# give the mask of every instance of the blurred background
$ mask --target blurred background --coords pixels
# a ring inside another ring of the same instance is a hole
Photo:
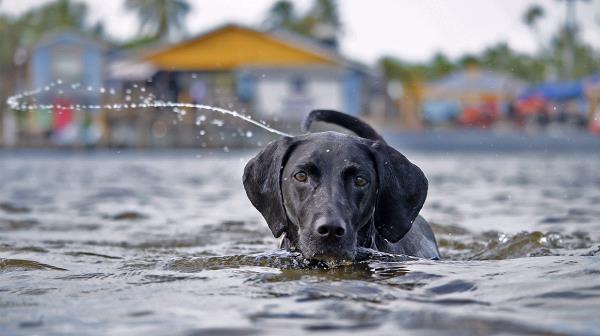
[[[236,1],[130,0],[107,2],[66,0],[48,1],[0,1],[0,147],[187,147],[244,146],[245,140],[235,120],[212,126],[203,111],[180,111],[176,109],[106,108],[88,109],[84,106],[106,106],[117,103],[139,103],[147,99],[212,105],[239,111],[287,132],[298,132],[300,120],[313,108],[334,108],[362,118],[413,148],[441,147],[596,147],[600,130],[600,7],[595,0],[405,2],[381,1],[376,5],[358,1],[338,2],[331,0],[275,1],[265,0],[240,3]],[[9,96],[33,89],[43,89],[27,101],[27,108],[12,109],[4,103]],[[69,89],[45,87],[59,80]],[[236,136],[226,136],[229,127]]]
[[[0,335],[304,335],[308,333],[390,335],[405,333],[420,335],[600,335],[600,207],[600,0],[347,0],[213,0],[0,0]],[[261,128],[262,122],[288,134],[298,134],[303,117],[316,108],[337,109],[364,119],[425,172],[429,181],[428,196],[421,213],[432,225],[443,261],[403,261],[402,257],[373,253],[369,260],[329,269],[311,269],[299,255],[282,251],[261,216],[247,199],[241,179],[245,163],[268,142],[282,135]],[[211,105],[249,116],[258,125],[215,111],[193,108],[193,104]]]

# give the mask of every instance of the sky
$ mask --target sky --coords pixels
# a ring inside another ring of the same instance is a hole
[[[535,52],[540,45],[536,36],[522,21],[522,15],[529,6],[536,3],[544,7],[546,14],[540,24],[540,33],[546,40],[565,19],[565,2],[557,0],[455,0],[339,0],[339,8],[344,29],[341,41],[341,50],[348,57],[371,64],[384,54],[415,62],[428,60],[437,52],[442,52],[455,59],[467,53],[475,53],[501,41],[506,41],[514,49],[529,53]],[[186,22],[188,36],[194,36],[224,23],[233,22],[253,26],[260,25],[266,13],[276,0],[188,0],[193,8]],[[138,26],[135,14],[124,9],[122,0],[79,0],[87,3],[90,8],[90,22],[103,21],[108,35],[123,40],[138,34]],[[577,3],[577,12],[583,39],[600,50],[600,0]],[[48,0],[0,0],[0,12],[17,15]],[[294,5],[300,10],[306,10],[313,0],[295,0]]]

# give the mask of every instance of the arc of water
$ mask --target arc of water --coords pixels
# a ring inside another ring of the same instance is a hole
[[[43,104],[26,104],[21,100],[37,95],[43,91],[48,91],[56,85],[62,84],[61,80],[44,87],[14,95],[8,98],[6,102],[11,109],[18,110],[48,109],[50,110],[55,108],[62,109],[75,109],[79,110],[83,109],[94,110],[100,109],[141,108],[185,108],[207,110],[214,111],[226,115],[241,119],[256,126],[275,134],[283,136],[291,136],[291,135],[273,128],[263,123],[257,121],[248,116],[235,111],[209,105],[160,101],[160,100],[138,104],[134,103],[109,104],[91,105],[77,105]],[[100,92],[105,91],[101,89]]]

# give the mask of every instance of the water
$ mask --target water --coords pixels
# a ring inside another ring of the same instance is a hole
[[[244,121],[276,135],[285,136],[290,136],[290,135],[267,125],[264,121],[257,121],[252,119],[252,117],[235,111],[219,107],[201,104],[184,103],[156,100],[152,93],[146,93],[145,87],[134,84],[133,88],[125,91],[126,95],[124,98],[125,102],[121,102],[108,104],[96,104],[92,105],[74,104],[66,105],[37,103],[38,97],[42,92],[52,92],[58,94],[58,96],[65,96],[71,93],[84,91],[80,84],[76,83],[69,85],[60,79],[42,88],[26,91],[12,96],[7,99],[7,104],[9,108],[22,111],[31,110],[46,110],[50,112],[55,109],[60,111],[64,109],[75,110],[125,110],[130,109],[171,108],[173,112],[182,117],[187,113],[186,109],[206,110],[220,113],[220,114],[240,119]],[[87,91],[92,92],[96,92],[104,96],[106,89],[88,86]],[[211,123],[218,126],[222,126],[224,122],[218,119],[214,119]],[[139,93],[137,103],[133,102],[131,94]],[[196,121],[196,125],[200,125],[203,120],[200,116]],[[114,89],[109,89],[111,96],[116,94]]]
[[[386,335],[404,333],[429,335],[453,333],[465,335],[513,334],[600,334],[600,175],[598,154],[474,154],[407,153],[430,177],[430,193],[422,214],[434,224],[444,261],[428,261],[361,250],[361,261],[332,268],[309,264],[296,255],[277,250],[275,240],[244,194],[241,179],[244,162],[255,153],[233,151],[229,153],[192,151],[71,153],[67,152],[0,152],[0,303],[0,334],[5,335],[108,335],[137,334],[156,335],[299,335],[311,332],[336,335],[359,334]]]

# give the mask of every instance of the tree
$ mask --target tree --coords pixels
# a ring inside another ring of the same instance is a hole
[[[557,46],[561,44],[562,50],[562,56],[564,60],[561,65],[559,72],[562,78],[572,78],[575,76],[576,50],[578,27],[575,10],[575,5],[577,1],[585,2],[589,2],[589,0],[558,0],[566,2],[566,19],[562,28],[561,28],[555,41]]]
[[[15,65],[19,65],[18,54],[22,50],[27,50],[45,34],[50,32],[71,29],[92,35],[97,36],[102,33],[101,24],[92,27],[88,26],[86,21],[88,10],[86,3],[78,3],[67,0],[58,0],[30,10],[19,17],[0,16],[0,56],[0,73],[6,74],[8,79],[12,77],[7,75],[15,70]]]
[[[328,24],[336,28],[341,28],[341,23],[339,15],[337,2],[334,0],[315,0],[311,9],[309,12],[308,16],[312,16],[316,18],[317,22],[322,23]]]
[[[540,47],[543,48],[542,38],[539,30],[538,23],[545,15],[544,8],[537,4],[533,4],[525,12],[522,19],[525,25],[527,25],[534,33]]]
[[[342,27],[341,21],[339,15],[337,2],[334,0],[315,0],[309,10],[303,15],[299,16],[295,11],[293,4],[287,0],[283,0],[275,3],[268,12],[264,21],[267,28],[272,29],[283,28],[300,34],[318,39],[329,46],[337,47],[338,41],[338,36],[341,31]]]
[[[312,7],[307,16],[312,24],[310,28],[310,34],[324,43],[324,44],[334,48],[338,48],[338,40],[341,29],[341,24],[339,16],[337,2],[334,0],[315,0]]]
[[[429,78],[438,78],[446,75],[455,70],[456,66],[452,62],[447,56],[441,53],[436,53],[432,59],[428,67],[426,76]]]
[[[185,18],[192,9],[186,0],[125,0],[125,9],[136,12],[140,23],[139,30],[139,34],[147,35],[156,39],[163,39],[168,37],[175,33],[182,33],[185,29],[184,22]]]
[[[8,96],[23,88],[23,82],[25,78],[25,66],[28,56],[28,50],[46,33],[70,29],[95,36],[103,33],[100,25],[96,25],[96,28],[88,26],[87,19],[88,9],[85,3],[62,0],[58,0],[31,9],[18,17],[0,15],[0,62],[0,74],[5,78],[14,79],[0,81],[0,102],[4,102]],[[4,107],[0,106],[0,130],[3,117]]]
[[[588,75],[595,72],[600,71],[600,54],[589,45],[585,43],[575,35],[573,35],[573,31],[566,29],[561,29],[551,41],[550,46],[551,52],[548,61],[553,68],[558,70],[557,75],[563,79],[573,79]]]
[[[275,3],[270,9],[264,22],[265,26],[270,29],[283,27],[288,29],[292,27],[296,19],[296,15],[294,5],[289,1],[284,0],[280,0]]]
[[[387,81],[397,81],[402,84],[403,92],[403,96],[399,102],[401,111],[400,118],[403,125],[410,128],[420,128],[422,119],[421,116],[421,107],[424,94],[425,80],[425,74],[427,71],[427,67],[421,64],[410,64],[394,58],[389,57],[385,57],[379,60],[379,65],[385,75]]]

